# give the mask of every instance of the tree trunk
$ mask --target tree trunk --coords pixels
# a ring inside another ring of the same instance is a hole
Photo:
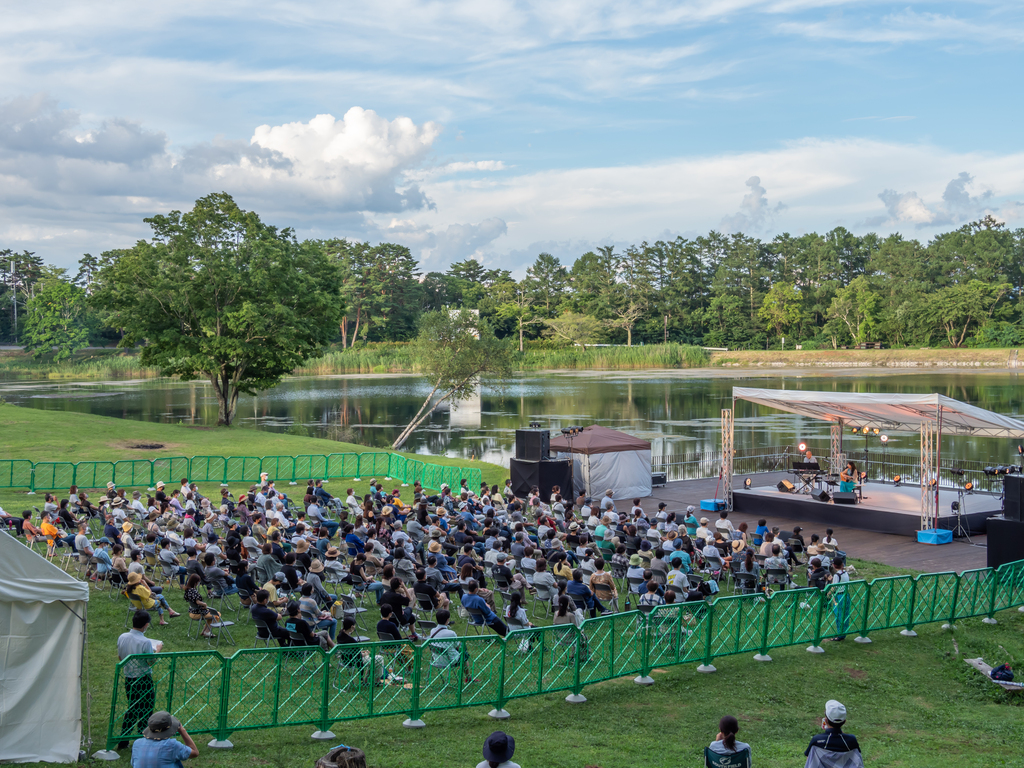
[[[342,339],[342,343],[343,349],[347,348],[347,313],[341,320],[340,328]]]
[[[630,347],[632,346],[632,342],[631,337],[632,337],[631,326],[627,326],[626,331],[627,329],[627,346]]]
[[[358,334],[361,316],[361,306],[357,310],[355,326],[353,333],[351,346],[354,348]]]
[[[522,353],[523,351],[523,320],[521,317],[519,320],[519,352]]]

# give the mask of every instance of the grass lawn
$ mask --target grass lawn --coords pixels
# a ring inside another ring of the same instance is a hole
[[[0,404],[0,458],[39,461],[101,461],[186,456],[263,456],[371,452],[379,450],[349,443],[237,427],[225,428],[160,424],[70,412],[46,411]],[[403,453],[407,456],[436,464],[480,468],[487,483],[503,486],[508,471],[497,465],[477,461]],[[27,496],[25,490],[0,489],[0,506],[12,513],[25,509],[29,503],[41,507],[42,494]],[[345,479],[336,479],[328,486],[336,496],[347,487]],[[133,444],[162,444],[163,448],[154,450],[132,448]],[[237,498],[238,492],[248,488],[249,483],[239,483],[230,488]],[[208,495],[217,490],[206,485],[202,490]],[[169,486],[181,478],[163,478]]]

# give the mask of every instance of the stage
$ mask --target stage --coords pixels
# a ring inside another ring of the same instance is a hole
[[[733,492],[735,511],[746,516],[771,518],[780,516],[813,524],[854,528],[882,533],[915,536],[920,529],[921,509],[921,487],[912,485],[902,485],[898,488],[888,484],[867,482],[863,487],[863,500],[853,505],[817,501],[809,493],[781,492],[776,486],[761,486],[748,489],[737,488]],[[972,535],[986,532],[986,519],[1001,514],[1001,501],[999,495],[976,493],[962,497],[962,519]],[[941,489],[939,493],[939,529],[955,530],[957,519],[951,510],[951,504],[958,499],[957,491]]]

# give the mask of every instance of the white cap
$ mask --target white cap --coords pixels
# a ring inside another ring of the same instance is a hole
[[[841,724],[845,723],[847,716],[847,711],[844,705],[836,700],[828,700],[825,706],[825,717],[831,722],[837,724]]]

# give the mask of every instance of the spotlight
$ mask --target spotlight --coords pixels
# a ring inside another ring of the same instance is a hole
[[[860,430],[856,427],[853,427],[853,430],[852,430],[854,434],[858,434]]]
[[[960,508],[960,505],[958,501],[953,501],[951,504],[951,510],[954,512],[958,512]]]
[[[873,428],[873,432],[876,436],[877,435],[880,433],[880,429],[878,428]]]
[[[744,481],[743,485],[745,489],[750,489],[752,485],[752,481],[749,477],[744,480]]]
[[[862,433],[866,435],[869,434],[869,430],[870,431],[868,427],[864,427],[862,431]]]
[[[798,448],[801,453],[805,452],[807,449],[807,444],[803,442],[799,443]]]
[[[1018,454],[1024,456],[1024,445],[1019,444],[1017,447]]]
[[[894,487],[900,487],[902,479],[900,475],[896,475],[894,478]]]
[[[571,434],[572,430],[568,427],[564,427],[560,430],[562,434],[567,436]]]
[[[983,469],[983,473],[987,476],[994,476],[998,474],[998,468],[991,466],[987,466]]]
[[[928,481],[928,487],[933,488],[936,486],[937,482],[938,481],[934,478]]]
[[[537,429],[541,428],[541,422],[531,421],[529,424],[530,428]]]
[[[887,443],[889,439],[888,435],[884,434],[883,433],[880,437],[880,442],[881,440],[882,444],[886,444]]]
[[[965,491],[969,494],[972,494],[974,490],[974,485],[972,481],[967,481],[964,486]]]
[[[961,468],[954,467],[949,470],[952,475],[959,476],[963,476],[965,471]]]

